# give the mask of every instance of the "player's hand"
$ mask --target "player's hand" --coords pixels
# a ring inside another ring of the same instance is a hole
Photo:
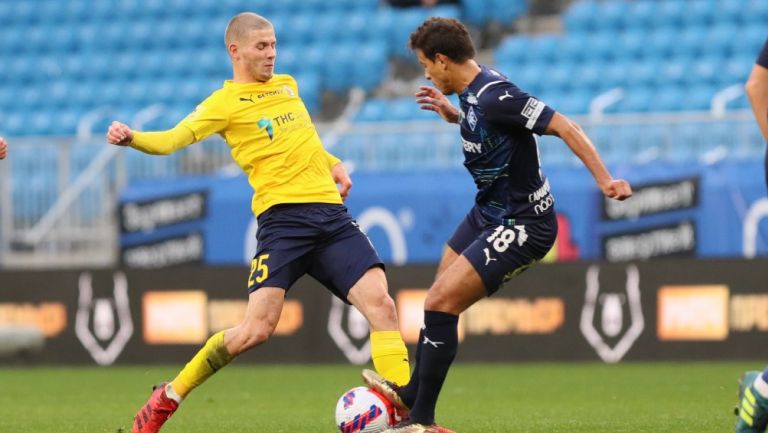
[[[113,121],[109,128],[106,136],[109,143],[117,145],[128,145],[133,139],[133,132],[127,125],[117,121]]]
[[[622,201],[632,196],[632,192],[630,184],[627,181],[619,179],[612,179],[612,180],[600,186],[602,191],[605,196],[617,200]]]
[[[419,90],[415,94],[417,103],[420,104],[420,108],[424,110],[434,111],[447,121],[451,123],[459,123],[459,111],[453,106],[448,98],[441,92],[434,87],[426,86],[421,86]]]
[[[7,144],[6,140],[2,137],[0,137],[0,160],[5,159],[7,155]]]
[[[338,163],[332,167],[331,171],[334,182],[339,186],[339,191],[341,196],[344,201],[347,197],[352,186],[352,182],[343,164],[342,163]]]

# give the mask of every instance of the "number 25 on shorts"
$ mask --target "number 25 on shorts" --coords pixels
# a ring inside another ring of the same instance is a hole
[[[269,269],[265,261],[269,258],[269,254],[265,254],[253,259],[251,265],[250,277],[249,278],[248,285],[251,286],[255,283],[260,283],[264,281],[268,276]]]

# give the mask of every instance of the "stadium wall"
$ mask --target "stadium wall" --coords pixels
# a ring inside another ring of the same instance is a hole
[[[708,260],[670,259],[647,262],[542,264],[527,271],[494,296],[478,303],[461,316],[459,361],[625,361],[767,359],[768,349],[764,343],[768,333],[768,260]],[[247,297],[244,289],[249,270],[244,267],[181,267],[153,270],[0,272],[0,328],[35,326],[46,338],[45,348],[3,358],[0,362],[14,364],[110,364],[178,363],[187,360],[212,333],[237,324],[244,311]],[[315,280],[304,278],[290,291],[276,333],[266,345],[244,355],[240,362],[269,363],[368,363],[368,327],[360,314],[331,296]],[[390,289],[397,302],[404,337],[413,349],[422,319],[423,298],[435,271],[432,264],[388,268]]]

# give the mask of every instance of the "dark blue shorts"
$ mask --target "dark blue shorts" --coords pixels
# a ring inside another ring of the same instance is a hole
[[[277,205],[258,216],[257,251],[252,262],[248,285],[249,293],[264,287],[276,287],[288,290],[303,274],[309,274],[325,286],[336,296],[348,303],[347,296],[350,289],[368,269],[378,266],[384,268],[383,264],[366,235],[361,231],[344,206],[331,204],[312,203]]]
[[[489,296],[497,291],[504,282],[521,273],[545,256],[554,244],[557,233],[557,221],[554,212],[534,223],[506,226],[489,222],[482,216],[477,207],[473,207],[464,220],[458,227],[447,243],[449,247],[459,254],[466,257],[480,276],[484,283]]]

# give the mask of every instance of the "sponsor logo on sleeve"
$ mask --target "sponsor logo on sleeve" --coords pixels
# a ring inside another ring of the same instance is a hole
[[[521,113],[522,116],[528,119],[525,127],[532,130],[538,120],[540,115],[544,108],[545,104],[535,98],[530,97],[526,103]]]

